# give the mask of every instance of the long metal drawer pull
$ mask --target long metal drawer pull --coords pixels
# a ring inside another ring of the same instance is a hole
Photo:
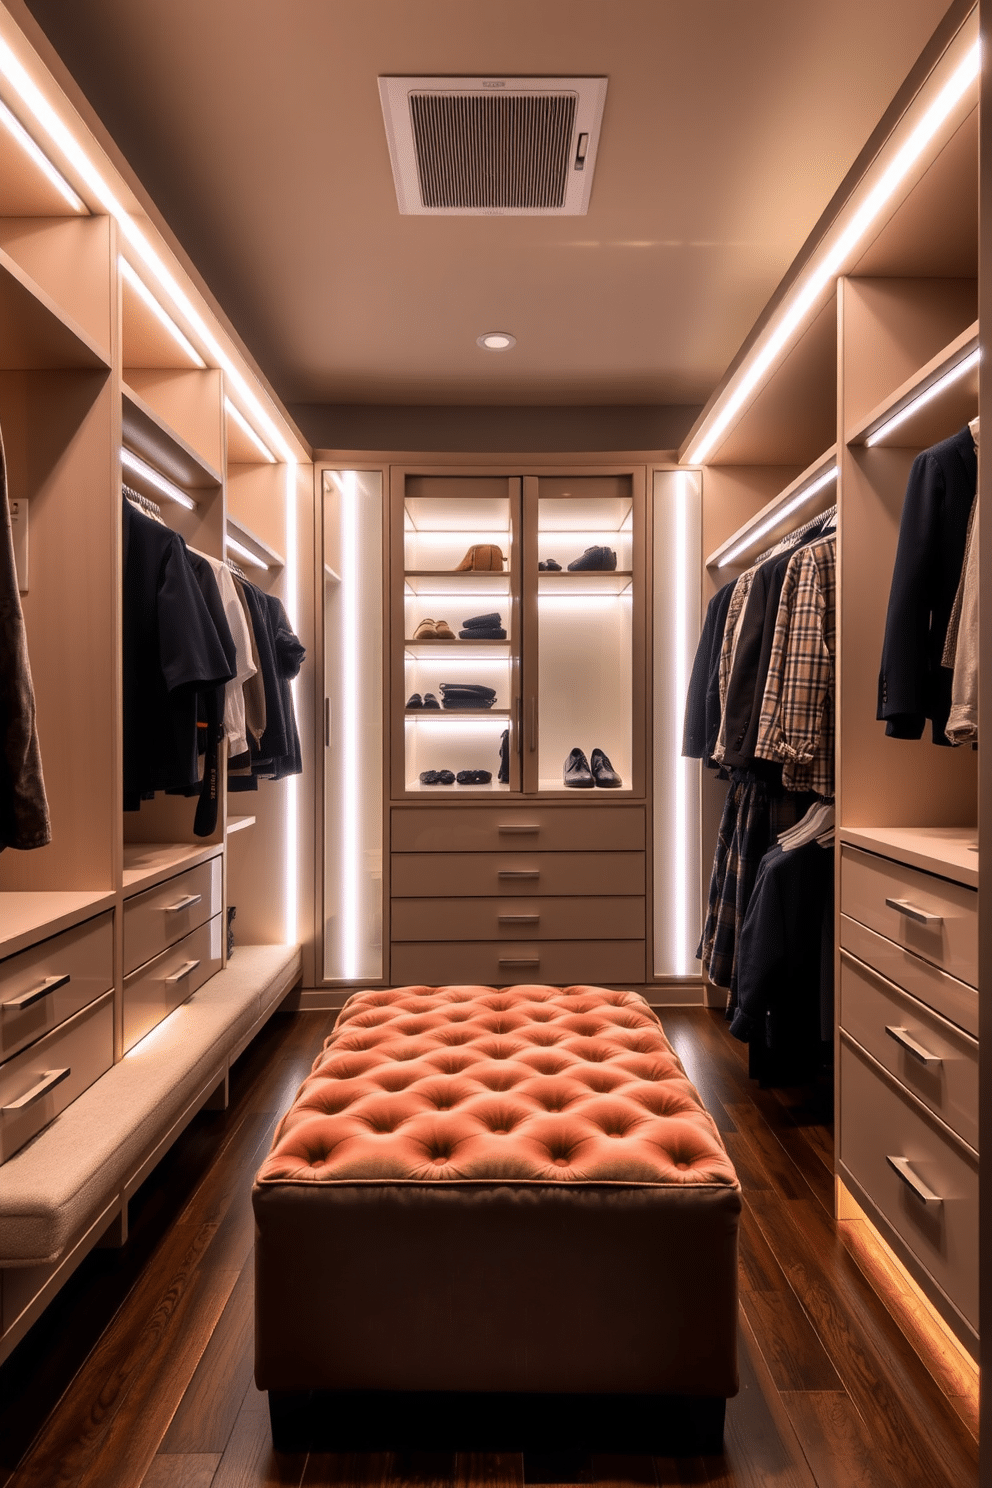
[[[72,977],[68,974],[49,976],[37,987],[14,998],[5,1000],[2,1004],[3,1009],[8,1009],[19,1011],[31,1006],[53,991],[69,983]]]
[[[907,1158],[886,1154],[886,1160],[902,1180],[911,1190],[921,1202],[928,1206],[934,1206],[943,1204],[942,1197],[932,1192],[914,1172]]]
[[[886,906],[917,923],[928,926],[936,926],[943,924],[943,916],[927,912],[919,909],[904,900],[886,897],[885,902]]]
[[[500,879],[518,880],[525,879],[538,879],[540,875],[540,870],[526,870],[516,871],[507,870],[498,872],[496,876]]]
[[[524,914],[518,915],[507,914],[498,916],[498,924],[538,924],[540,919],[539,914]]]
[[[66,1068],[48,1071],[42,1076],[38,1083],[17,1100],[0,1108],[0,1114],[12,1114],[24,1109],[52,1090],[71,1075],[71,1066]]]
[[[498,964],[501,966],[540,966],[540,957],[522,958],[509,958],[501,957]]]
[[[539,824],[499,824],[497,829],[500,834],[531,834],[540,832],[541,828]]]
[[[932,1053],[914,1039],[905,1027],[885,1025],[885,1033],[907,1051],[916,1059],[929,1068],[939,1067],[942,1063],[942,1057]]]
[[[187,962],[174,974],[165,979],[165,985],[174,984],[187,977],[201,964],[200,959],[195,959]]]
[[[188,894],[173,904],[165,906],[165,913],[172,913],[191,908],[202,902],[203,894]]]

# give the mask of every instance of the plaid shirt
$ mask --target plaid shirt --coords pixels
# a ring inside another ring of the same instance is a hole
[[[736,651],[738,631],[745,612],[748,595],[757,569],[753,567],[742,574],[736,582],[725,619],[723,640],[720,657],[718,678],[721,719],[719,733],[712,757],[718,763],[722,762],[726,749],[726,706],[729,683]]]
[[[834,667],[836,624],[836,539],[833,534],[797,551],[790,561],[782,589],[760,719],[756,756],[783,762],[783,786],[792,791],[810,791],[831,799],[834,793]]]

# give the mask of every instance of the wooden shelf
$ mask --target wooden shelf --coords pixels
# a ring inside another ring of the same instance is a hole
[[[155,412],[132,387],[122,384],[122,432],[125,445],[174,482],[191,490],[217,490],[223,482],[220,471],[213,467]]]
[[[53,298],[4,251],[0,248],[0,367],[4,370],[96,369],[109,370],[109,363],[96,343],[75,320],[62,311]]]
[[[405,709],[404,714],[407,719],[426,719],[453,718],[464,719],[468,718],[477,719],[482,718],[507,720],[510,716],[510,709],[454,709],[439,707],[440,708]]]
[[[563,595],[569,591],[585,596],[619,596],[631,590],[633,582],[632,570],[539,571],[537,575],[539,600],[546,593],[558,592]]]
[[[836,466],[838,449],[835,443],[803,471],[785,488],[723,542],[704,560],[707,568],[725,568],[730,571],[749,567],[757,555],[771,548],[784,537],[837,503],[837,482],[831,481],[810,497],[809,502],[793,507],[792,502],[804,488],[815,483],[817,478]],[[742,543],[746,544],[734,558],[728,561],[726,556]]]
[[[177,873],[219,855],[223,848],[217,843],[196,844],[184,843],[125,843],[123,885],[125,897],[129,897],[171,877]]]
[[[116,894],[112,891],[1,891],[0,899],[0,957],[5,957],[86,920],[116,904]]]
[[[477,660],[495,659],[500,660],[509,658],[512,650],[511,640],[457,638],[453,640],[426,640],[406,639],[403,643],[406,653],[418,659],[428,659],[436,653],[441,660],[449,659],[452,652],[469,649]]]
[[[840,841],[889,857],[974,888],[979,887],[978,827],[920,827],[840,828]]]
[[[281,554],[271,547],[250,528],[229,513],[226,517],[226,524],[229,535],[253,552],[270,568],[284,568],[285,561]]]
[[[124,368],[175,370],[199,369],[200,364],[193,360],[144,301],[128,280],[121,275],[122,326],[122,360]],[[163,311],[173,317],[169,307],[163,304]],[[186,335],[187,331],[176,321],[177,327]]]
[[[228,836],[251,827],[256,824],[256,816],[238,816],[228,817],[226,829]]]
[[[978,362],[969,370],[903,419],[890,435],[884,435],[878,442],[878,447],[923,449],[955,432],[978,413]],[[979,333],[977,320],[879,405],[846,435],[848,445],[865,445],[872,434],[905,409],[979,347]]]

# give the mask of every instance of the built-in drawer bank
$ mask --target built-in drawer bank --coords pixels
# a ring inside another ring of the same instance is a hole
[[[840,1077],[845,1117],[840,1129],[839,1160],[942,1291],[974,1329],[978,1328],[978,1158],[842,1034],[840,1048]]]
[[[840,917],[840,946],[896,984],[977,1039],[979,1031],[979,1011],[977,990],[842,913]]]
[[[840,976],[840,1025],[847,1033],[972,1148],[978,1151],[978,1042],[871,969],[842,950]]]
[[[645,818],[642,806],[605,806],[592,801],[574,806],[523,805],[514,807],[393,808],[392,815],[391,846],[397,852],[488,852],[520,846],[545,851],[615,850],[643,850],[645,845]]]
[[[581,984],[644,984],[645,941],[593,941],[493,942],[394,943],[391,950],[391,980],[395,985],[420,984],[435,986],[461,983],[506,986],[515,984],[542,983],[564,985]]]
[[[108,992],[0,1066],[0,1161],[6,1161],[112,1066],[114,1035],[113,992]]]
[[[522,898],[482,898],[394,899],[391,909],[391,932],[395,941],[453,941],[592,939],[618,940],[642,938],[645,932],[645,898],[632,896],[575,896],[570,897]]]
[[[0,1060],[5,1060],[53,1029],[113,987],[113,911],[109,911],[12,956],[0,963]]]
[[[128,975],[220,912],[222,887],[221,856],[216,856],[124,901],[124,976]]]
[[[972,987],[977,987],[977,890],[892,860],[844,845],[841,858],[840,911]]]
[[[502,853],[399,853],[391,856],[391,887],[393,896],[420,898],[430,894],[445,898],[476,897],[502,898],[524,896],[643,895],[645,886],[645,856],[643,852],[602,852],[542,853],[506,852]]]
[[[221,968],[222,915],[218,914],[127,978],[123,990],[123,1046],[125,1053]]]

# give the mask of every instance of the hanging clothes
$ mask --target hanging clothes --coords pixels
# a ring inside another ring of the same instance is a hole
[[[736,583],[732,581],[722,587],[710,600],[691,672],[684,721],[682,752],[683,757],[710,760],[715,749],[721,722],[719,691],[719,665],[727,613]]]
[[[46,846],[51,840],[51,828],[36,721],[35,697],[28,653],[26,633],[14,559],[10,508],[7,490],[5,457],[0,437],[0,851],[9,846],[23,851]]]
[[[979,588],[980,565],[979,516],[980,495],[976,493],[969,520],[963,569],[950,619],[942,662],[944,667],[952,671],[952,700],[946,731],[947,738],[954,745],[978,742]],[[968,423],[977,451],[979,447],[979,417]]]
[[[294,633],[281,601],[246,580],[236,580],[239,592],[245,600],[257,653],[257,663],[264,690],[265,726],[260,738],[249,732],[250,774],[235,770],[228,775],[228,789],[235,792],[256,790],[259,778],[279,779],[302,772],[302,757],[290,683],[298,673],[307,653]]]
[[[915,457],[905,493],[887,614],[878,688],[877,718],[886,722],[886,735],[901,738],[921,738],[927,718],[931,720],[933,743],[946,746],[949,742],[945,732],[951,705],[952,678],[942,663],[945,639],[963,565],[969,517],[977,488],[977,453],[971,430],[967,427]]]

